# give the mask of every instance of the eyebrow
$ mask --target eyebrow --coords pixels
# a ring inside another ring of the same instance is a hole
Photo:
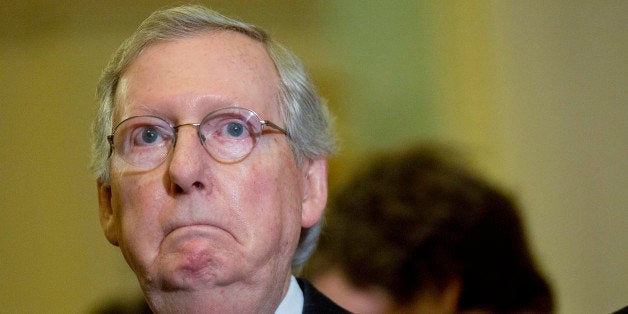
[[[189,123],[187,122],[183,122],[171,117],[177,114],[174,109],[170,109],[175,102],[171,101],[164,101],[160,103],[140,104],[135,106],[134,111],[140,111],[135,114],[126,114],[117,122],[119,123],[129,118],[137,116],[152,116],[160,118],[167,122],[172,126],[183,123]],[[221,97],[212,97],[206,100],[201,98],[206,98],[205,95],[192,100],[193,105],[191,106],[212,107],[207,110],[202,111],[202,116],[198,117],[198,119],[203,119],[208,114],[216,110],[224,108],[247,108],[249,107],[242,106],[235,102],[226,100]],[[186,107],[181,110],[177,110],[177,112],[186,111]],[[209,103],[206,105],[203,103]]]

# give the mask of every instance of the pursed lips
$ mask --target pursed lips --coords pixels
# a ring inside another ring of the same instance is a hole
[[[175,223],[171,224],[166,228],[165,233],[164,239],[165,239],[172,235],[180,235],[185,237],[190,236],[201,236],[206,235],[209,233],[217,231],[226,233],[230,236],[237,242],[238,240],[236,236],[228,229],[214,222],[209,222],[195,221],[193,222]]]
[[[165,218],[162,225],[164,237],[162,241],[166,239],[175,233],[192,233],[188,236],[193,236],[195,232],[200,236],[204,236],[200,233],[205,233],[205,237],[210,233],[226,233],[238,243],[242,240],[238,235],[239,226],[232,221],[233,217],[228,216],[217,208],[223,208],[218,204],[208,205],[205,200],[187,197],[182,199],[177,199],[175,204],[171,204],[170,210],[164,212]]]

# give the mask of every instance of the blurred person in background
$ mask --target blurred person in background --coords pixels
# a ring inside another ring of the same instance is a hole
[[[306,276],[323,292],[340,305],[355,313],[518,313],[522,312],[549,313],[553,311],[553,301],[549,285],[535,266],[524,232],[518,209],[510,197],[463,166],[462,160],[452,150],[434,145],[418,145],[406,150],[379,155],[371,160],[349,181],[330,198],[325,224],[318,248],[305,269]]]

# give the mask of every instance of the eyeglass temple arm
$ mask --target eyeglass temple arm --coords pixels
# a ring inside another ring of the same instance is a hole
[[[268,120],[260,120],[260,122],[262,125],[266,125],[275,129],[281,132],[285,135],[289,136],[288,132],[284,129],[280,127],[272,122]]]

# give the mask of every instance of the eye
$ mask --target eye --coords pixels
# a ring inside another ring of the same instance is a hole
[[[251,115],[248,110],[237,108],[224,108],[216,111],[206,117],[201,123],[200,129],[201,139],[205,144],[206,140],[211,142],[216,141],[213,145],[232,145],[236,143],[240,144],[251,141],[258,133],[255,123],[254,116]]]
[[[145,143],[149,144],[153,143],[158,139],[159,135],[155,129],[153,128],[146,128],[141,132],[141,136],[143,143]]]
[[[231,136],[235,138],[240,137],[241,137],[244,132],[244,128],[242,124],[234,122],[231,122],[227,124],[226,128],[226,132]]]
[[[238,119],[231,119],[220,122],[217,126],[218,126],[215,134],[220,138],[231,140],[236,140],[250,138],[251,136],[250,128],[245,122]]]
[[[134,146],[148,146],[156,144],[164,141],[164,132],[160,131],[158,127],[154,126],[144,126],[136,129],[132,134],[131,141]]]

